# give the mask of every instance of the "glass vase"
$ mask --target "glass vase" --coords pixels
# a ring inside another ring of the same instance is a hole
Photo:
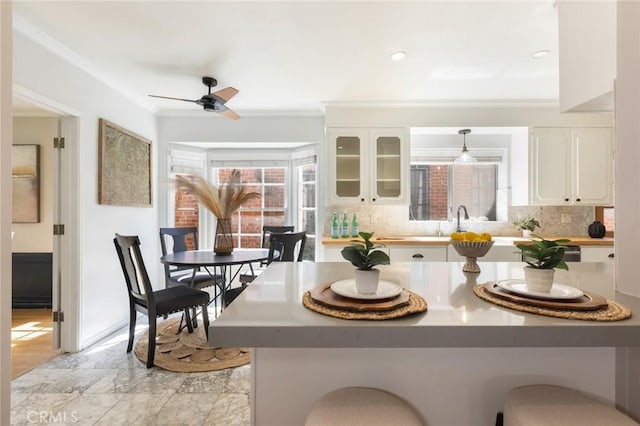
[[[231,224],[231,219],[227,218],[217,219],[216,230],[214,244],[214,253],[217,255],[227,255],[233,252],[234,247],[233,242],[233,238]]]

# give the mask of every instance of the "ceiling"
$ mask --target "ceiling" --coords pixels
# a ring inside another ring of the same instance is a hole
[[[218,79],[218,89],[233,85],[240,92],[226,104],[241,115],[279,112],[320,114],[327,104],[536,104],[557,104],[558,90],[557,16],[552,0],[450,1],[373,2],[305,1],[204,1],[179,1],[61,1],[14,1],[14,27],[25,32],[42,32],[71,51],[97,76],[155,112],[200,111],[201,107],[192,103],[149,98],[148,94],[197,99],[207,92],[200,78],[208,74]],[[404,61],[391,61],[390,54],[398,50],[407,51]],[[547,48],[552,54],[540,59],[531,59],[531,53]]]

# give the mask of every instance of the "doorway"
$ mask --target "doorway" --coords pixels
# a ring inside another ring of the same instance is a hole
[[[16,208],[13,212],[12,229],[12,320],[11,328],[12,379],[40,365],[60,353],[60,322],[53,322],[53,312],[59,311],[60,301],[60,254],[58,238],[52,234],[53,225],[60,222],[59,182],[61,156],[58,149],[54,147],[54,138],[61,138],[62,117],[33,105],[29,106],[29,112],[25,113],[25,101],[16,103],[22,107],[13,114],[13,145],[14,153],[12,173],[14,206],[25,207],[20,201],[35,195],[35,202],[30,206],[36,214],[26,215]],[[26,186],[31,192],[23,192],[25,185],[19,182],[22,178],[14,152],[26,151],[36,151],[35,162],[35,178],[31,184]]]

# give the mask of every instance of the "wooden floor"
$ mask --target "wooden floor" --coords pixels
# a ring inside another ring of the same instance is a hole
[[[12,379],[17,377],[47,361],[57,355],[58,351],[53,351],[52,313],[51,309],[12,309],[11,345]]]

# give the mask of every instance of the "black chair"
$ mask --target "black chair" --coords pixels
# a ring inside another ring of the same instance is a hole
[[[302,232],[292,233],[284,233],[280,234],[274,233],[270,234],[269,253],[267,263],[268,265],[275,261],[302,261],[306,240],[306,234],[303,230]]]
[[[128,291],[129,299],[130,316],[129,337],[127,353],[132,352],[137,316],[137,311],[149,317],[147,369],[154,364],[157,317],[183,311],[188,330],[192,333],[197,324],[192,323],[189,310],[201,307],[205,333],[208,337],[209,320],[207,309],[210,299],[209,293],[183,285],[153,291],[144,263],[140,248],[140,241],[138,236],[125,236],[116,234],[113,241],[120,261]]]
[[[164,264],[165,276],[165,283],[166,287],[173,287],[181,285],[189,285],[196,289],[201,289],[212,286],[216,286],[216,295],[218,294],[217,289],[221,290],[225,283],[224,275],[216,273],[210,274],[206,271],[202,271],[197,268],[186,266],[173,266]],[[179,252],[188,250],[188,240],[191,239],[193,249],[198,251],[198,233],[196,227],[179,227],[175,228],[160,228],[159,232],[162,252],[163,256],[169,253],[167,241],[172,241],[172,253]]]
[[[294,231],[295,227],[287,225],[285,226],[271,226],[265,225],[262,229],[262,237],[261,248],[269,248],[269,238],[272,233],[285,233]],[[267,264],[267,260],[260,262],[260,268],[262,269],[253,268],[250,270],[245,270],[241,272],[239,276],[239,280],[243,286],[253,281],[262,271]]]

